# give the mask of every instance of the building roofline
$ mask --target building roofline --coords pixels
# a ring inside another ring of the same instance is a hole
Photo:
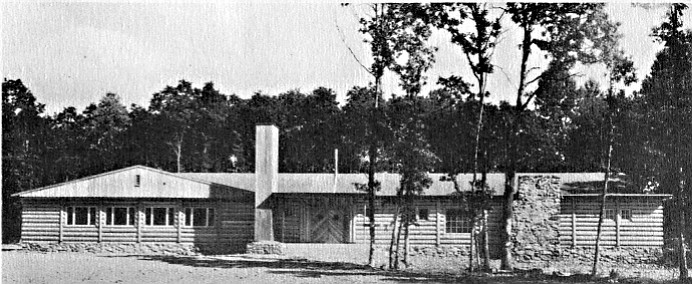
[[[606,197],[610,196],[613,197],[664,197],[668,198],[674,196],[671,194],[657,194],[635,193],[608,193],[607,192]],[[600,193],[565,193],[561,195],[563,196],[561,197],[599,197],[603,195]]]
[[[92,175],[73,180],[37,188],[23,191],[15,193],[10,196],[15,197],[22,197],[22,195],[26,194],[45,190],[74,183],[85,181],[93,179],[98,178],[112,174],[134,169],[141,169],[148,170],[153,172],[170,176],[199,183],[209,185],[216,184],[214,183],[200,180],[182,176],[176,175],[173,173],[141,165],[135,165],[133,166],[127,167],[94,175]]]

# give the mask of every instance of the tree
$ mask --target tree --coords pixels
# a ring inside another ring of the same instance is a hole
[[[680,279],[684,280],[688,277],[687,252],[691,233],[687,226],[689,221],[692,192],[689,187],[692,182],[692,167],[688,164],[692,157],[692,148],[689,142],[692,136],[692,32],[683,28],[682,16],[684,10],[688,8],[686,4],[671,4],[666,19],[659,27],[654,29],[652,35],[656,40],[665,44],[664,49],[657,54],[650,75],[646,77],[642,84],[641,95],[641,105],[647,129],[642,142],[644,151],[642,157],[654,158],[647,162],[637,159],[638,165],[649,170],[648,174],[663,189],[671,192],[674,198],[671,210],[678,213],[674,215],[676,225],[674,230],[679,258]]]
[[[29,89],[25,86],[21,80],[9,80],[5,78],[2,84],[2,201],[3,218],[2,237],[4,243],[18,240],[21,225],[19,201],[9,195],[17,192],[34,188],[43,184],[43,177],[42,164],[41,158],[45,150],[44,140],[47,129],[47,120],[42,116],[44,109],[44,105],[39,103]]]
[[[460,6],[459,14],[461,19],[468,18],[474,26],[473,32],[464,32],[460,26],[460,22],[452,21],[447,25],[452,37],[452,42],[461,47],[471,71],[477,82],[477,88],[476,97],[479,101],[479,112],[476,127],[473,162],[473,177],[472,181],[473,187],[484,188],[485,186],[478,183],[477,175],[478,169],[481,133],[483,128],[484,98],[489,95],[486,91],[488,73],[492,73],[494,68],[491,61],[501,29],[500,22],[503,14],[494,19],[489,16],[490,12],[488,4],[466,3]],[[487,248],[487,231],[484,223],[482,225],[484,244],[484,269],[489,271],[489,252]],[[471,234],[471,245],[469,267],[470,272],[474,270],[473,264],[475,228],[478,224],[472,222],[474,228]],[[452,180],[456,181],[459,168],[449,173]],[[464,81],[459,77],[450,77],[442,80],[447,82],[454,81]],[[481,220],[486,220],[487,211],[483,210]],[[474,216],[472,220],[478,219]]]
[[[525,111],[536,94],[535,92],[527,92],[529,85],[539,80],[542,75],[530,78],[530,73],[539,67],[529,67],[528,63],[534,46],[544,52],[552,61],[560,63],[569,69],[577,62],[588,64],[598,62],[602,60],[599,55],[612,46],[617,25],[610,22],[603,10],[603,4],[558,4],[536,3],[509,3],[506,8],[513,22],[518,25],[522,33],[519,83],[515,102],[511,109],[512,118],[509,122],[509,129],[506,140],[507,157],[504,169],[506,179],[504,192],[501,269],[506,270],[512,270],[511,243],[513,209],[512,204],[517,190],[514,185],[520,153],[519,140],[521,125],[525,123],[526,117]]]
[[[372,113],[369,117],[370,131],[370,145],[368,151],[369,164],[368,169],[368,202],[370,210],[370,250],[368,263],[372,266],[375,240],[375,224],[374,213],[375,199],[378,183],[375,179],[378,151],[382,144],[376,140],[386,125],[377,119],[383,115],[379,105],[381,95],[381,81],[387,68],[399,73],[402,78],[402,86],[408,94],[418,93],[423,83],[423,74],[431,64],[434,49],[427,47],[425,43],[431,34],[431,28],[436,24],[440,6],[435,6],[420,4],[398,4],[378,3],[370,5],[372,15],[360,18],[361,27],[360,32],[368,38],[364,41],[369,43],[373,61],[370,67],[364,67],[374,78],[374,93],[373,106],[369,108]],[[406,63],[397,65],[397,59]]]
[[[181,79],[176,87],[167,86],[160,92],[154,94],[150,102],[149,111],[157,115],[157,124],[161,131],[166,137],[165,144],[169,146],[175,155],[175,169],[178,173],[183,171],[183,146],[191,127],[191,123],[194,115],[194,90],[190,82]]]
[[[424,136],[424,117],[427,113],[423,98],[408,95],[404,97],[393,97],[387,104],[388,121],[392,134],[386,148],[390,154],[389,161],[400,175],[400,182],[395,203],[397,209],[393,217],[394,224],[390,246],[390,268],[398,269],[399,262],[401,235],[403,230],[404,242],[404,253],[403,264],[408,265],[408,254],[409,250],[408,243],[410,226],[417,225],[416,209],[414,205],[414,199],[432,185],[432,180],[427,173],[432,170],[438,159],[436,155],[430,150],[430,146]]]
[[[44,170],[51,175],[49,183],[62,182],[77,178],[86,175],[85,170],[92,166],[84,162],[88,157],[90,150],[86,130],[84,116],[73,107],[67,107],[61,112],[49,118],[49,133],[46,160],[51,162],[46,164]]]
[[[84,162],[94,163],[89,168],[91,174],[103,172],[111,170],[125,166],[122,160],[122,150],[123,146],[122,135],[131,125],[129,114],[125,106],[121,104],[118,95],[111,93],[107,93],[96,105],[92,104],[86,108],[83,114],[83,129],[85,136],[89,155]]]

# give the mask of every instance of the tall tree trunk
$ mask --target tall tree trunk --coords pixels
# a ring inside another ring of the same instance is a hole
[[[169,143],[170,146],[173,147],[173,150],[176,156],[176,170],[178,173],[182,172],[182,164],[181,160],[182,158],[182,154],[183,134],[179,134],[173,143]]]
[[[685,205],[684,199],[685,189],[684,175],[683,168],[679,166],[679,171],[677,176],[678,180],[678,193],[676,197],[677,209],[680,212],[678,216],[679,220],[679,245],[678,249],[679,253],[679,278],[680,282],[686,281],[689,276],[689,273],[687,259],[687,249],[685,236],[686,224],[686,211],[688,210]]]
[[[395,212],[393,219],[392,233],[390,242],[389,251],[389,256],[388,254],[389,259],[388,268],[390,269],[394,269],[394,248],[396,241],[396,234],[400,209],[398,202],[396,205]]]
[[[679,236],[680,240],[679,244],[680,244],[678,249],[680,253],[679,260],[679,271],[680,269],[679,278],[680,281],[686,281],[689,276],[689,273],[687,259],[687,245],[684,232],[686,228],[686,222],[685,218],[686,218],[685,210],[684,209],[680,211],[680,231]]]
[[[370,163],[368,173],[369,180],[368,185],[368,208],[370,209],[368,213],[369,223],[369,233],[370,237],[368,265],[372,267],[374,266],[375,232],[376,227],[375,220],[375,190],[376,192],[375,183],[375,164],[377,160],[377,149],[373,141],[369,149]]]
[[[508,139],[508,166],[505,172],[505,184],[503,212],[502,250],[501,265],[501,270],[513,270],[512,258],[512,254],[511,250],[512,246],[511,240],[512,228],[513,206],[514,196],[517,190],[514,184],[518,155],[518,139],[520,124],[522,121],[522,114],[525,107],[522,99],[526,85],[527,67],[527,62],[530,54],[531,42],[532,41],[531,34],[532,30],[529,25],[523,26],[522,52],[522,56],[520,68],[520,80],[514,110],[514,121],[511,121],[510,131]]]
[[[488,231],[488,212],[487,210],[483,210],[482,217],[482,228],[483,226],[482,233],[483,231],[482,239],[483,247],[482,245],[483,255],[483,270],[487,272],[491,270],[490,267],[490,256],[489,252]]]
[[[483,249],[483,271],[491,271],[490,264],[489,244],[488,235],[488,210],[484,209],[482,212],[482,229],[483,237],[482,235]],[[485,192],[487,181],[487,163],[486,165],[487,160],[485,160],[486,155],[484,150],[484,165],[481,176],[481,181],[483,185],[483,189]]]
[[[403,262],[406,267],[410,266],[409,265],[408,259],[409,251],[409,239],[410,225],[410,221],[408,220],[403,224],[404,226],[404,251]]]
[[[471,230],[470,235],[469,256],[469,265],[468,269],[470,273],[475,271],[474,259],[474,255],[476,244],[475,240],[476,224],[475,216],[471,216]]]
[[[517,189],[515,188],[516,170],[516,146],[510,145],[510,165],[505,174],[505,190],[503,196],[504,202],[503,207],[502,222],[503,228],[501,236],[502,236],[501,249],[501,270],[511,271],[513,270],[512,251],[512,244],[511,240],[512,230],[513,206],[514,197]],[[510,135],[514,136],[516,132],[514,132]]]
[[[399,270],[399,266],[400,260],[399,262],[400,254],[400,244],[402,228],[404,223],[405,223],[403,219],[399,224],[397,231],[395,248],[394,267],[395,270]]]
[[[368,171],[368,199],[370,211],[369,216],[370,224],[369,228],[370,238],[369,255],[368,262],[369,266],[374,267],[374,261],[375,237],[376,234],[375,219],[375,207],[376,185],[375,177],[377,158],[377,141],[378,137],[377,124],[377,114],[379,95],[380,82],[381,78],[376,76],[375,85],[375,94],[374,107],[371,114],[371,138],[369,150],[368,152],[370,161]]]
[[[598,271],[598,267],[600,255],[600,245],[602,229],[603,221],[606,208],[606,203],[608,187],[608,182],[610,170],[612,153],[612,123],[611,126],[611,130],[608,147],[607,158],[606,164],[607,164],[605,173],[604,178],[604,185],[601,198],[601,204],[598,223],[594,258],[592,270],[592,277],[596,277]]]
[[[182,154],[182,143],[178,143],[177,147],[176,156],[177,171],[179,174],[182,170],[181,157],[182,157],[181,152]]]

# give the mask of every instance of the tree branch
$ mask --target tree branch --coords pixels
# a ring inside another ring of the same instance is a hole
[[[362,63],[348,44],[346,43],[344,34],[342,30],[340,28],[337,21],[336,17],[334,17],[335,26],[340,35],[340,38],[354,59],[363,69],[371,75],[374,76],[374,73]]]
[[[493,64],[492,66],[499,69],[506,78],[509,83],[516,89],[514,90],[518,90],[518,88],[512,81],[510,77],[505,70],[501,66]]]
[[[539,80],[543,77],[543,74],[537,76],[531,80],[527,81],[524,85],[525,87]],[[534,67],[530,69],[536,68],[538,67]],[[528,75],[528,72],[527,73]]]

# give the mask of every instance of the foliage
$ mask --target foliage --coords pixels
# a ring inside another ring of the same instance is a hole
[[[17,239],[20,227],[19,210],[18,200],[9,196],[20,191],[31,189],[42,184],[44,176],[43,169],[45,165],[42,159],[45,148],[45,137],[47,129],[47,121],[41,115],[44,110],[44,105],[37,102],[34,96],[21,80],[10,80],[4,79],[2,86],[2,186],[3,220],[2,237],[4,242]]]

